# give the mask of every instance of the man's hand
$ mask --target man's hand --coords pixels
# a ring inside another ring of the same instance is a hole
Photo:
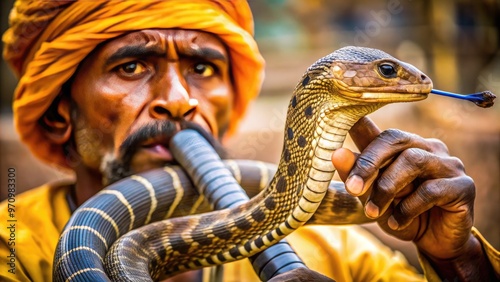
[[[449,156],[446,146],[442,142],[435,139],[425,139],[416,135],[397,130],[388,130],[381,133],[377,126],[367,118],[363,118],[353,126],[349,134],[361,152],[358,156],[347,149],[339,149],[332,155],[332,161],[342,179],[346,184],[347,192],[360,197],[364,204],[366,216],[377,220],[380,226],[388,233],[403,240],[412,240],[420,250],[434,262],[460,260],[472,253],[483,252],[479,243],[470,233],[473,222],[473,204],[475,196],[475,188],[473,180],[465,174],[463,165],[459,159]]]

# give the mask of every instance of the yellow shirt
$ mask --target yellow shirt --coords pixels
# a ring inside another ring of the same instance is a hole
[[[16,209],[10,213],[5,213],[9,207],[7,201],[1,202],[0,207],[1,215],[8,215],[2,222],[7,224],[7,228],[0,228],[0,262],[1,266],[0,281],[51,281],[53,257],[59,236],[70,217],[70,211],[66,198],[69,183],[61,184],[55,185],[45,185],[17,196],[14,203]],[[394,252],[382,244],[362,228],[355,226],[307,226],[301,228],[287,237],[288,241],[308,267],[338,281],[421,281],[425,279],[409,265],[403,255],[398,252]],[[224,265],[224,281],[259,281],[249,261],[246,259]],[[429,279],[434,280],[428,275],[435,276],[425,261],[423,266]]]

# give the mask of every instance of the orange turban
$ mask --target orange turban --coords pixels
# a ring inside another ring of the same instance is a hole
[[[236,94],[229,132],[233,132],[244,113],[250,100],[258,95],[262,83],[264,63],[253,37],[253,18],[246,0],[150,1],[52,1],[17,0],[10,14],[10,27],[3,36],[4,46],[4,56],[20,79],[15,91],[13,107],[15,126],[23,142],[27,144],[33,153],[42,160],[65,167],[69,167],[61,146],[50,142],[45,138],[38,121],[61,91],[61,87],[73,74],[79,64],[99,43],[135,30],[161,28],[176,28],[200,30],[217,35],[228,46]]]

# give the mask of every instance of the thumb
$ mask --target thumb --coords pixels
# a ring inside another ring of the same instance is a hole
[[[353,167],[357,158],[357,155],[350,150],[346,148],[338,148],[332,155],[332,162],[338,173],[341,179],[345,182],[349,174],[349,173]]]
[[[349,134],[359,150],[362,151],[382,132],[375,123],[369,118],[365,116],[360,119],[352,127],[349,132]]]

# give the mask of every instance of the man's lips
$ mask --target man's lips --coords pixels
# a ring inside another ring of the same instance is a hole
[[[168,148],[164,143],[153,143],[141,146],[142,150],[143,150],[157,158],[167,161],[171,161],[174,159],[173,158],[172,154]]]
[[[161,144],[150,144],[152,145],[144,146],[142,148],[143,150],[156,157],[162,159],[166,161],[172,161],[173,157],[170,151],[165,145]]]

